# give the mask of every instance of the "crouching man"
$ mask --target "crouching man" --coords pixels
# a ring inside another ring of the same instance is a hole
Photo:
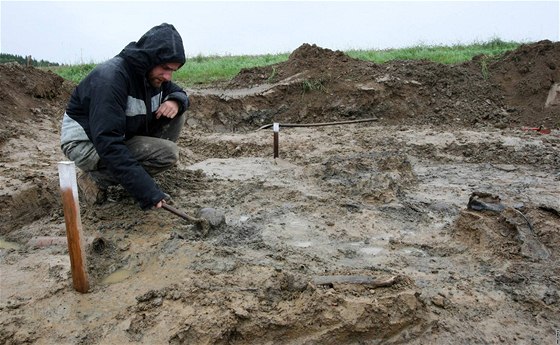
[[[63,118],[61,133],[61,148],[68,159],[72,160],[81,171],[78,181],[79,190],[87,204],[102,204],[106,199],[106,192],[109,186],[120,184],[136,199],[142,209],[160,208],[169,196],[158,187],[152,176],[174,166],[178,159],[178,148],[176,144],[185,121],[185,112],[189,104],[188,96],[184,90],[171,81],[173,73],[183,65],[186,60],[181,36],[172,25],[164,23],[149,30],[136,42],[131,42],[117,56],[97,66],[79,84],[73,91]]]

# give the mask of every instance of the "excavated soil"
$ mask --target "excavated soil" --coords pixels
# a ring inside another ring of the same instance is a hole
[[[179,142],[182,157],[178,165],[155,179],[174,198],[174,206],[191,214],[209,206],[225,213],[226,223],[203,234],[197,226],[163,210],[142,211],[120,186],[110,190],[110,200],[102,206],[81,205],[81,221],[84,233],[90,289],[85,295],[73,289],[56,163],[65,160],[59,148],[59,129],[64,107],[74,85],[51,72],[14,65],[0,65],[0,181],[0,344],[515,344],[554,344],[560,331],[560,98],[560,42],[540,41],[492,59],[481,55],[466,63],[448,66],[426,61],[396,61],[380,64],[355,60],[342,53],[304,43],[283,64],[243,70],[229,83],[188,89],[193,104],[187,114],[187,125]],[[273,132],[266,125],[280,123],[278,159],[273,157]],[[322,126],[290,127],[296,125],[360,120],[367,122]],[[36,241],[40,236],[57,237],[57,242],[40,246]]]

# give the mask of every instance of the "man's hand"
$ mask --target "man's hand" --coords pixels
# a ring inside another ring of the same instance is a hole
[[[156,114],[156,118],[158,119],[163,116],[171,119],[175,117],[177,114],[179,110],[179,106],[177,102],[173,100],[169,100],[164,102],[158,107],[158,108],[155,113]]]
[[[157,208],[162,208],[163,204],[166,203],[165,199],[163,199],[157,203],[154,207]]]

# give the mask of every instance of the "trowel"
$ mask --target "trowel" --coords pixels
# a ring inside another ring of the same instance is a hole
[[[199,217],[195,217],[175,208],[167,203],[163,203],[162,208],[192,223],[193,223],[197,226],[199,231],[201,231],[202,235],[206,236],[210,230],[220,227],[221,225],[225,223],[225,217],[223,213],[215,209],[211,208],[204,208],[199,211]]]

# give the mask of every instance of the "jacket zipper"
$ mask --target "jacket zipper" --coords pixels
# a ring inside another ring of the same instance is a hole
[[[147,111],[146,116],[146,124],[145,122],[146,132],[148,136],[149,134],[149,124],[151,120],[152,116],[151,102],[151,98],[148,97],[148,91],[147,82],[145,78],[144,80],[144,95],[145,99],[144,99]]]

